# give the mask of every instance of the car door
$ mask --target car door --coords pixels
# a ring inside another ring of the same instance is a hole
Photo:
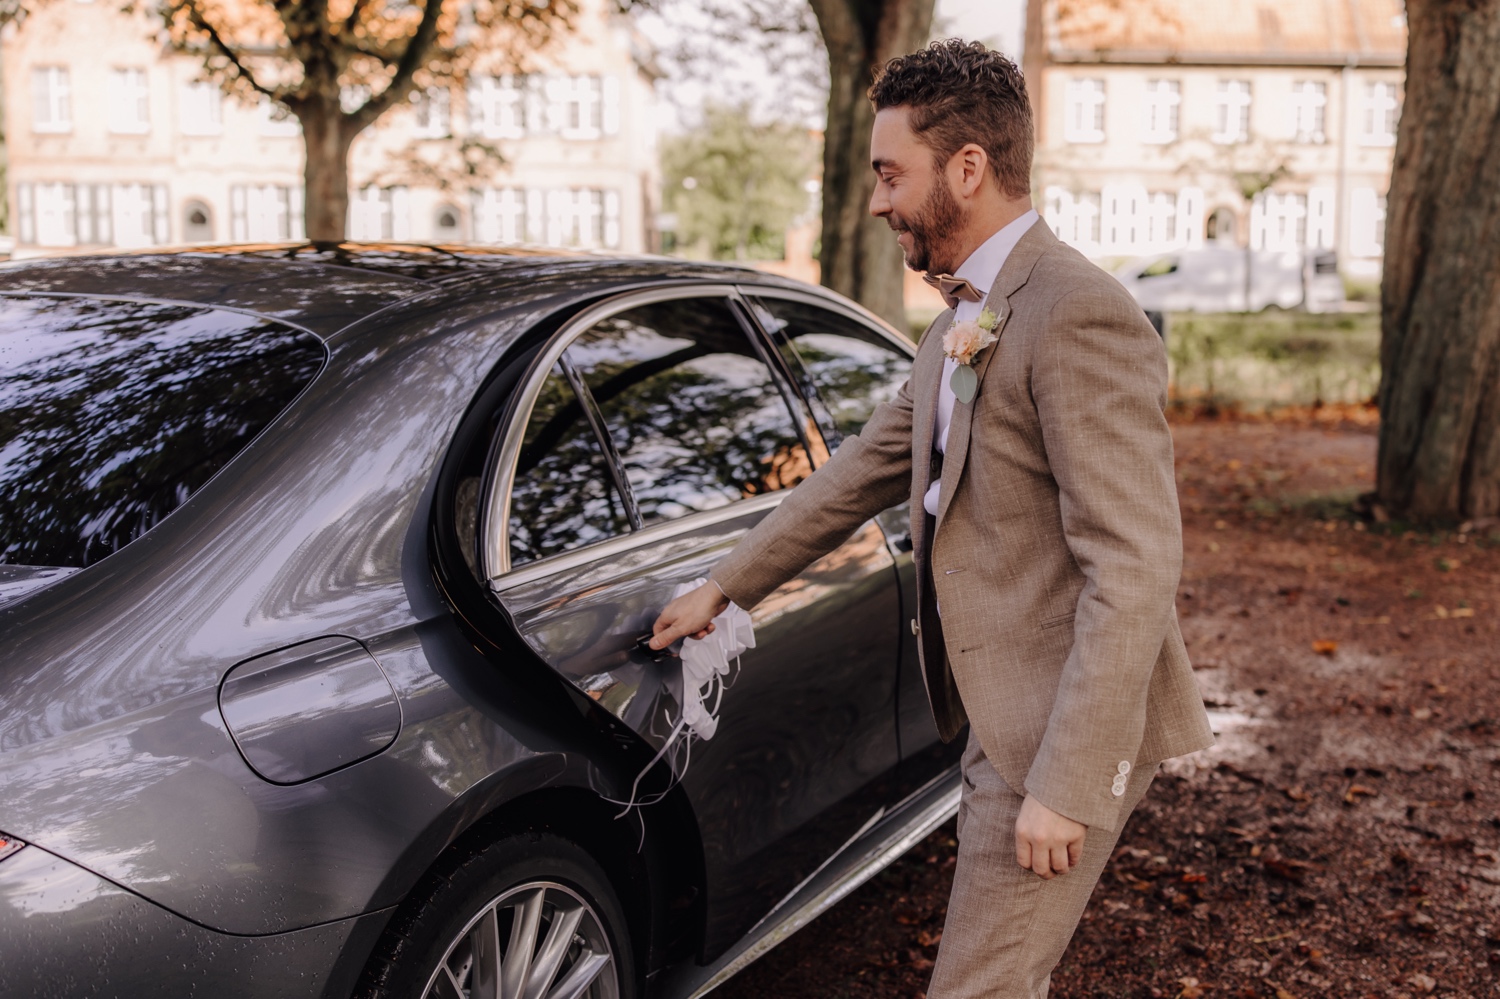
[[[743,289],[753,313],[808,400],[829,450],[836,449],[844,437],[857,434],[879,404],[893,399],[910,376],[914,347],[853,310],[818,296],[789,290]],[[928,780],[954,761],[954,751],[941,745],[928,703],[911,621],[916,615],[916,575],[910,536],[910,503],[900,504],[877,517],[893,556],[902,596],[901,642],[896,712],[903,767],[902,778],[894,786],[900,794]]]
[[[729,287],[640,292],[589,311],[564,328],[537,361],[494,472],[487,513],[493,590],[526,640],[549,664],[658,747],[681,711],[676,660],[653,661],[637,644],[677,585],[701,576],[812,470],[823,444],[794,389],[774,372],[768,349]],[[703,838],[707,884],[707,957],[731,943],[839,847],[880,808],[899,757],[894,723],[900,598],[885,538],[868,522],[848,542],[768,597],[752,611],[756,648],[745,653],[720,703],[717,733],[673,758]],[[638,789],[647,801],[667,784],[664,766]]]

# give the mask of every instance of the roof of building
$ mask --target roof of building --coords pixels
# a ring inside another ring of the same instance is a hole
[[[1044,0],[1043,21],[1048,61],[1056,62],[1307,65],[1404,65],[1406,45],[1406,24],[1402,0]]]

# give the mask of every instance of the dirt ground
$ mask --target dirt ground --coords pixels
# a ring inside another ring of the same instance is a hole
[[[1374,487],[1375,414],[1358,407],[1282,414],[1273,419],[1177,417],[1174,425],[1186,555],[1177,611],[1219,739],[1216,748],[1169,764],[1131,821],[1052,983],[1054,998],[1123,997],[1308,999],[1315,997],[1500,997],[1500,525],[1428,533],[1361,520],[1350,509],[1355,496]],[[897,863],[715,994],[723,999],[923,996],[942,931],[956,847],[951,821]]]

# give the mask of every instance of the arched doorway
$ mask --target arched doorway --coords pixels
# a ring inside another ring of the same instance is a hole
[[[456,207],[447,203],[438,205],[434,217],[434,237],[437,242],[463,242],[463,217],[461,211]]]
[[[1210,241],[1220,241],[1226,243],[1234,243],[1236,236],[1236,217],[1233,211],[1226,207],[1219,207],[1208,215],[1205,225],[1205,240]]]
[[[189,243],[201,243],[212,242],[214,238],[211,209],[202,200],[189,200],[184,207],[183,226],[183,241]]]

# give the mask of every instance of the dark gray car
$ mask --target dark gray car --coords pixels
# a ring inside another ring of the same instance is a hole
[[[705,570],[905,382],[913,347],[860,309],[827,292],[746,270],[654,260],[353,244],[211,250],[32,262],[0,272],[0,996],[634,997],[702,995],[845,894],[954,812],[958,777],[930,722],[908,622],[914,586],[904,510],[890,511],[755,609],[755,641],[723,695],[714,738],[666,745],[683,700],[680,661],[639,644],[674,587]]]

